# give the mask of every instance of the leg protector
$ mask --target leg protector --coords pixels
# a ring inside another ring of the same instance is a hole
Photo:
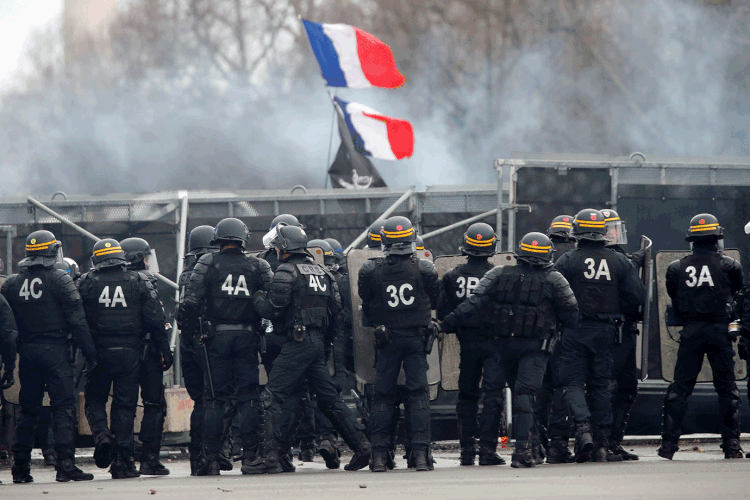
[[[664,398],[662,437],[665,440],[676,445],[681,434],[681,427],[684,416],[687,410],[687,397],[679,392],[673,382],[668,388]]]

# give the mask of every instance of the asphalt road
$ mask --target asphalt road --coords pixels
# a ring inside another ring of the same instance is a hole
[[[532,469],[512,469],[508,465],[491,467],[459,467],[457,452],[436,452],[436,471],[420,473],[405,469],[405,461],[399,459],[397,470],[382,474],[373,474],[366,470],[355,472],[341,470],[327,471],[319,456],[313,463],[302,464],[296,460],[297,473],[266,476],[242,476],[238,468],[218,478],[190,477],[188,461],[180,460],[166,463],[172,471],[170,476],[112,480],[107,472],[87,463],[81,467],[95,474],[95,481],[78,483],[55,483],[53,468],[33,466],[34,484],[12,485],[9,470],[0,470],[0,499],[119,499],[172,498],[183,500],[248,499],[335,498],[345,500],[364,498],[388,499],[417,498],[443,499],[552,498],[558,499],[603,498],[651,499],[750,498],[750,460],[724,460],[717,443],[698,444],[695,452],[689,444],[670,461],[658,458],[653,445],[631,447],[642,457],[640,461],[605,464],[542,465]],[[510,462],[509,450],[503,449],[500,454]]]

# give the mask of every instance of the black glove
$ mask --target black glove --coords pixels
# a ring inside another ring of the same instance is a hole
[[[632,254],[630,259],[637,269],[639,270],[643,267],[645,263],[646,251],[642,249],[639,249]]]
[[[168,371],[173,364],[173,355],[170,348],[166,348],[162,350],[162,355],[163,371]]]
[[[14,376],[13,372],[15,367],[7,365],[5,365],[5,370],[2,379],[2,385],[0,385],[0,390],[5,390],[13,386],[15,382]]]

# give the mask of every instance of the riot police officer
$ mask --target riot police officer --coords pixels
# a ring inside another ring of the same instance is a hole
[[[139,382],[144,410],[139,437],[142,444],[139,473],[146,475],[168,475],[170,471],[159,461],[159,456],[166,413],[165,389],[163,381],[163,372],[168,370],[172,365],[173,357],[164,325],[158,329],[149,331],[144,350],[145,354],[140,364]],[[149,244],[141,238],[127,238],[120,242],[129,269],[140,272],[148,277],[154,289],[156,289],[156,278],[150,271],[153,256]]]
[[[270,226],[269,231],[273,230],[280,223],[287,225],[299,227],[303,227],[297,218],[297,217],[291,214],[281,214],[273,219]],[[271,267],[271,271],[275,272],[279,264],[275,248],[269,247],[266,244],[266,249],[258,256],[267,261]],[[272,357],[275,358],[278,353],[278,349],[276,349]],[[270,366],[267,371],[270,371]],[[265,356],[264,358],[264,365],[265,363]]]
[[[613,363],[611,387],[611,401],[613,416],[613,422],[609,439],[609,445],[611,452],[621,456],[623,460],[638,460],[638,455],[629,452],[621,446],[630,412],[636,400],[638,389],[638,381],[636,363],[636,345],[639,332],[637,322],[642,320],[642,313],[638,310],[627,310],[623,308],[624,321],[619,325],[619,336],[613,348]],[[600,210],[605,218],[605,246],[627,257],[639,273],[642,268],[645,254],[644,250],[639,250],[630,256],[626,251],[627,235],[625,221],[621,219],[616,211],[609,209]]]
[[[251,467],[254,473],[280,473],[279,454],[286,451],[285,439],[279,427],[280,423],[289,421],[287,415],[298,410],[288,407],[290,397],[294,394],[302,380],[306,378],[311,390],[317,397],[318,407],[331,422],[345,442],[355,452],[346,470],[358,470],[369,464],[370,445],[366,437],[357,427],[356,419],[339,395],[325,362],[327,348],[341,329],[341,303],[337,284],[328,270],[315,264],[307,250],[307,235],[301,227],[278,225],[266,238],[277,251],[280,263],[267,294],[257,293],[253,302],[263,317],[274,320],[274,325],[287,339],[275,361],[262,397],[262,418],[265,435],[264,460],[259,460]]]
[[[576,426],[575,458],[577,462],[596,461],[620,461],[623,457],[610,453],[608,441],[613,418],[610,403],[610,382],[613,359],[612,352],[618,323],[623,312],[636,309],[644,303],[646,291],[635,268],[625,256],[605,248],[605,217],[600,211],[584,208],[574,219],[572,232],[578,241],[576,250],[568,252],[556,260],[555,267],[569,282],[578,302],[580,316],[577,328],[565,328],[562,337],[559,362],[560,379],[565,391],[565,398]],[[590,397],[587,405],[586,388]]]
[[[3,295],[0,295],[0,360],[3,366],[3,374],[0,380],[0,391],[8,389],[15,384],[14,371],[16,366],[17,352],[17,345],[18,331],[12,309]]]
[[[560,384],[559,377],[559,349],[555,349],[549,356],[547,367],[541,388],[537,393],[534,413],[539,437],[539,443],[534,443],[532,450],[537,464],[542,463],[546,453],[547,464],[574,462],[574,458],[567,447],[570,435],[570,426],[568,418],[568,411],[563,399],[563,389]],[[575,249],[575,240],[571,235],[573,216],[567,215],[559,215],[553,219],[547,231],[547,235],[553,244],[553,257],[554,261],[569,251]]]
[[[578,311],[576,299],[566,279],[558,272],[552,269],[552,244],[548,237],[541,233],[532,232],[522,237],[517,252],[518,266],[498,266],[488,272],[474,289],[474,293],[445,318],[441,328],[448,331],[459,325],[472,323],[475,317],[488,317],[492,323],[492,333],[499,338],[498,353],[503,370],[502,385],[507,381],[513,392],[513,431],[516,443],[511,465],[515,468],[532,467],[536,465],[532,452],[532,443],[536,433],[533,413],[535,393],[541,386],[547,362],[547,357],[555,338],[557,321],[568,328],[575,328],[577,321]],[[485,309],[493,305],[491,312]]]
[[[427,455],[430,439],[426,349],[430,339],[434,340],[434,333],[430,331],[432,309],[436,308],[441,286],[436,269],[431,262],[416,256],[414,227],[406,217],[394,216],[385,221],[380,233],[385,256],[365,261],[359,273],[358,293],[362,299],[363,317],[375,326],[377,357],[371,425],[373,452],[371,468],[372,472],[385,472],[387,468],[389,434],[397,389],[397,380],[402,364],[406,377],[407,404],[411,407],[408,413],[411,436],[411,454],[409,460],[419,472],[429,470],[433,467]]]
[[[669,386],[664,398],[662,441],[658,451],[659,456],[670,460],[678,449],[682,421],[687,410],[687,400],[693,389],[706,355],[713,371],[713,383],[719,398],[719,409],[723,419],[721,429],[725,458],[742,458],[743,454],[740,445],[740,398],[735,379],[732,339],[727,328],[731,320],[733,295],[743,287],[743,272],[739,262],[719,252],[719,240],[723,239],[723,231],[716,217],[711,214],[704,213],[695,216],[691,219],[685,240],[692,244],[692,254],[670,263],[666,273],[666,289],[671,299],[675,315],[682,325],[673,381]]]
[[[383,219],[379,219],[374,222],[371,225],[368,229],[366,240],[366,247],[368,248],[380,250],[382,245],[381,238],[381,230],[385,222]]]
[[[460,464],[466,466],[473,465],[477,451],[477,436],[479,432],[479,465],[501,465],[506,462],[496,454],[498,429],[503,410],[505,381],[500,363],[499,348],[500,341],[493,331],[489,316],[477,314],[457,326],[455,330],[460,346],[459,396],[456,406],[461,454]],[[463,242],[459,249],[467,257],[467,262],[447,271],[442,278],[443,289],[438,309],[438,319],[443,320],[463,302],[472,296],[480,280],[495,266],[488,260],[496,251],[497,238],[492,227],[485,223],[475,223],[470,226],[463,236]],[[482,413],[478,420],[479,400],[483,393]]]
[[[204,393],[204,379],[205,361],[204,348],[199,339],[188,334],[182,334],[180,341],[180,361],[185,387],[194,403],[190,419],[190,442],[188,446],[190,457],[191,475],[195,476],[203,471],[203,449]],[[208,225],[203,225],[194,228],[189,234],[188,243],[188,251],[185,257],[187,262],[178,280],[181,303],[184,299],[190,277],[197,262],[203,254],[215,252],[219,249],[211,244],[215,228]],[[182,332],[195,332],[198,328],[197,324],[188,325],[183,320],[183,316],[180,309],[177,314],[178,326]]]
[[[206,475],[220,475],[219,457],[225,409],[230,397],[235,397],[240,418],[240,428],[243,450],[243,473],[256,456],[258,447],[258,389],[259,379],[258,362],[260,317],[252,302],[253,294],[268,287],[273,275],[266,260],[243,254],[248,232],[246,225],[237,218],[226,218],[217,224],[211,244],[220,246],[219,253],[205,253],[198,261],[192,273],[182,306],[182,320],[189,325],[197,325],[199,315],[204,315],[201,327],[208,352],[205,383],[204,444],[206,460]]]
[[[141,348],[145,332],[162,329],[165,321],[164,314],[155,289],[145,274],[127,270],[125,255],[120,245],[115,239],[103,239],[94,245],[92,258],[93,270],[83,275],[79,281],[78,285],[92,336],[98,352],[98,364],[88,375],[85,390],[85,411],[95,443],[94,461],[99,468],[105,468],[111,465],[110,473],[115,480],[140,476],[134,465],[134,446],[133,427],[138,398],[138,382]],[[107,423],[106,405],[110,391],[112,387],[111,430]]]
[[[26,239],[26,258],[19,262],[20,273],[9,277],[2,286],[1,292],[11,306],[18,326],[20,359],[19,368],[21,413],[16,424],[12,476],[15,483],[32,482],[30,463],[34,434],[46,386],[49,392],[55,438],[57,482],[92,480],[93,475],[81,471],[75,464],[75,450],[73,430],[75,423],[74,411],[75,399],[72,367],[67,354],[66,331],[70,331],[84,355],[90,368],[96,365],[96,350],[91,338],[80,296],[71,278],[66,272],[54,268],[61,245],[49,230],[33,231]]]

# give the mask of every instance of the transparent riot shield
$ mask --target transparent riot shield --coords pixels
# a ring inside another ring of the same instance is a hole
[[[358,273],[363,264],[371,258],[383,256],[382,252],[378,249],[352,249],[347,255],[347,264],[349,272],[352,301],[353,325],[352,329],[354,352],[355,375],[357,380],[358,390],[363,391],[363,384],[372,384],[375,380],[375,370],[374,325],[364,325],[362,315],[362,302],[358,293]],[[428,371],[427,375],[431,399],[436,399],[437,391],[432,387],[440,383],[440,355],[436,340],[431,353],[427,356],[428,366]],[[421,258],[432,260],[432,253],[428,250],[418,250],[417,254]],[[406,382],[403,368],[399,375],[398,383],[402,385]]]
[[[443,337],[440,348],[441,358],[441,385],[443,390],[450,391],[458,390],[458,382],[460,358],[460,346],[456,335],[448,334]],[[467,262],[467,256],[440,256],[435,258],[435,265],[441,279],[445,273],[459,265]],[[509,251],[503,253],[499,253],[491,257],[491,262],[495,265],[516,265],[515,255]]]
[[[649,350],[650,328],[652,312],[653,292],[654,266],[652,258],[652,242],[647,236],[641,236],[641,249],[645,250],[644,264],[641,270],[641,278],[646,288],[647,295],[643,310],[643,318],[640,330],[641,334],[637,340],[637,348],[641,354],[639,367],[641,375],[641,380],[644,381],[648,378],[648,364]]]
[[[690,251],[661,251],[656,253],[655,262],[657,305],[657,309],[659,316],[659,328],[661,352],[661,368],[663,378],[669,382],[673,381],[674,371],[682,326],[667,326],[666,321],[667,306],[671,306],[671,300],[666,290],[666,272],[670,263],[690,254]],[[734,347],[735,353],[734,358],[736,379],[740,380],[744,378],[746,373],[746,361],[740,360],[737,351],[737,346],[735,342]],[[697,378],[697,382],[709,382],[713,380],[712,373],[708,360],[704,359],[703,365]],[[723,254],[740,261],[740,250],[726,249]]]

